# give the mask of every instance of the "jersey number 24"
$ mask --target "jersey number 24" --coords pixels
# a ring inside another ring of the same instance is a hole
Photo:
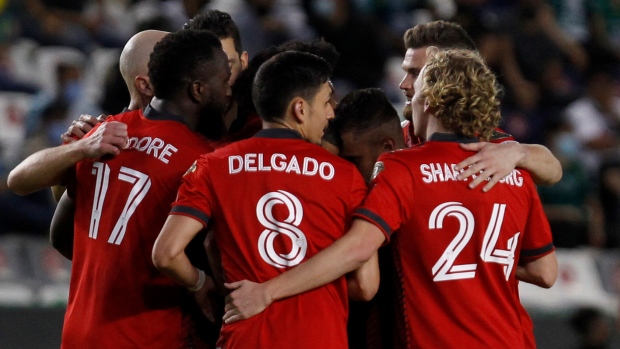
[[[429,229],[442,229],[445,216],[451,216],[457,218],[459,222],[459,230],[432,269],[433,281],[443,281],[474,278],[477,264],[464,264],[456,265],[455,260],[471,239],[474,230],[475,220],[471,211],[458,202],[446,202],[436,207],[432,212],[429,219]],[[520,232],[518,232],[507,241],[507,250],[496,248],[505,214],[506,204],[499,204],[495,203],[491,217],[484,236],[480,256],[483,261],[489,263],[497,263],[503,266],[505,277],[507,281],[514,266],[515,253]]]

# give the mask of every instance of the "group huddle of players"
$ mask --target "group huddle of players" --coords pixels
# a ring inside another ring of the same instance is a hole
[[[500,117],[496,78],[481,59],[471,39],[458,24],[441,21],[416,26],[405,33],[404,78],[400,86],[407,97],[406,122],[401,126],[398,114],[380,89],[357,90],[336,103],[330,76],[338,57],[336,48],[322,40],[307,43],[294,41],[264,50],[250,60],[241,47],[238,30],[229,15],[215,10],[197,16],[177,32],[144,31],[131,38],[120,56],[120,68],[132,98],[129,107],[121,113],[105,119],[82,115],[63,136],[66,144],[35,153],[12,170],[7,184],[21,195],[53,185],[59,201],[51,228],[52,245],[73,262],[69,298],[62,334],[62,348],[492,348],[535,348],[531,321],[518,299],[519,280],[550,288],[558,274],[551,234],[533,183],[551,184],[562,176],[558,161],[543,146],[519,144],[497,129]],[[349,301],[371,301],[365,310],[356,302],[349,317]]]

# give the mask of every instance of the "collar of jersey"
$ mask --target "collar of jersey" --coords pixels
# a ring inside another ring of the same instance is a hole
[[[167,120],[180,122],[186,124],[184,120],[181,116],[163,111],[159,111],[155,109],[149,104],[143,110],[143,114],[146,118],[150,120],[161,121]]]
[[[258,132],[254,137],[271,138],[297,139],[304,139],[299,132],[290,129],[278,128],[271,128],[269,129],[264,129]]]
[[[433,133],[428,139],[428,141],[447,142],[470,143],[480,142],[479,141],[479,140],[475,138],[466,137],[455,134],[446,133],[442,133],[436,132],[438,133]]]

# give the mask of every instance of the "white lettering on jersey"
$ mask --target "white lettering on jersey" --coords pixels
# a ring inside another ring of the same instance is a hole
[[[242,172],[268,172],[272,171],[289,173],[298,175],[313,176],[319,175],[323,180],[330,180],[334,178],[335,174],[335,168],[330,162],[320,162],[313,158],[309,157],[304,157],[300,159],[293,155],[289,160],[286,155],[279,153],[274,153],[270,158],[261,153],[248,153],[243,155],[232,155],[228,157],[229,174],[234,174]]]
[[[134,149],[141,152],[145,152],[147,155],[151,155],[166,164],[168,164],[170,158],[174,153],[179,152],[177,148],[171,144],[166,144],[162,139],[158,138],[152,138],[147,136],[142,138],[138,139],[138,137],[130,137],[127,145],[126,149]]]
[[[452,181],[457,181],[457,177],[460,172],[455,169],[456,164],[437,163],[420,164],[420,170],[423,182],[428,183],[432,183]],[[501,183],[519,187],[523,186],[523,179],[519,170],[514,169],[509,175],[499,181]],[[476,179],[476,174],[471,177]],[[459,171],[463,173],[463,170]]]
[[[261,197],[257,204],[256,211],[257,217],[259,221],[266,229],[261,233],[258,243],[258,247],[260,255],[265,262],[278,268],[292,267],[298,264],[305,258],[307,247],[307,242],[305,234],[298,227],[303,218],[303,208],[301,203],[297,197],[290,193],[279,189],[277,192],[270,192]],[[274,248],[274,240],[280,233],[291,239],[291,251],[285,254],[276,252]],[[279,204],[283,204],[287,207],[289,214],[283,223],[275,219],[273,213],[273,207]]]

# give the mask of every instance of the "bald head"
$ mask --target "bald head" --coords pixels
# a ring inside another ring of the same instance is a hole
[[[119,63],[122,76],[133,98],[136,91],[134,84],[135,77],[139,75],[147,76],[148,72],[148,64],[150,55],[156,43],[160,41],[169,32],[154,30],[145,30],[134,35],[126,44],[121,54]]]

